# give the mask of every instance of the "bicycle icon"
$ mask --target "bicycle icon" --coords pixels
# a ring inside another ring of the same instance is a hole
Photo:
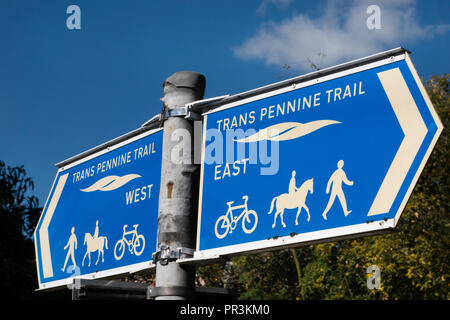
[[[228,209],[225,215],[220,216],[216,222],[215,227],[215,234],[219,239],[223,239],[227,234],[232,232],[236,227],[238,222],[242,217],[242,228],[244,232],[248,234],[252,233],[255,229],[258,221],[258,217],[257,213],[253,210],[248,210],[247,204],[248,200],[248,196],[246,195],[241,198],[244,199],[244,204],[235,206],[231,205],[235,202],[233,201],[227,202]],[[241,213],[237,216],[233,216],[233,210],[243,209]]]
[[[145,239],[143,235],[137,233],[137,227],[140,225],[136,224],[133,225],[134,229],[130,231],[126,231],[127,225],[123,225],[123,232],[122,239],[118,240],[115,246],[114,251],[114,255],[116,260],[120,260],[123,256],[125,251],[125,245],[128,245],[128,249],[132,255],[133,253],[137,256],[141,255],[145,247]],[[127,236],[132,235],[131,240],[127,240]]]

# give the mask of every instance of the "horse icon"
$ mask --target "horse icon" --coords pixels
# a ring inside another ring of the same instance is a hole
[[[274,222],[271,228],[275,228],[278,215],[281,213],[281,222],[284,228],[286,226],[283,219],[284,211],[286,209],[291,209],[298,208],[298,209],[295,221],[295,225],[298,225],[298,218],[302,208],[304,208],[308,215],[308,223],[310,219],[310,215],[309,210],[305,203],[308,192],[313,193],[313,178],[305,181],[299,188],[295,188],[294,192],[288,193],[284,193],[280,195],[273,198],[270,209],[268,214],[271,214],[276,200],[276,210],[274,218]],[[293,178],[295,175],[293,173]]]
[[[98,251],[98,255],[97,260],[95,264],[96,265],[98,264],[100,257],[101,254],[102,258],[102,262],[104,262],[104,248],[108,249],[107,241],[107,237],[106,236],[102,236],[98,237],[98,222],[97,220],[95,231],[93,236],[89,233],[85,233],[84,242],[83,244],[87,246],[87,249],[82,262],[82,266],[84,266],[84,262],[86,257],[88,257],[89,261],[88,266],[90,266],[91,260],[91,258],[90,253],[93,252]]]
[[[91,260],[90,253],[93,252],[98,251],[98,256],[97,260],[95,264],[97,265],[99,261],[100,255],[102,256],[102,262],[104,262],[104,248],[108,249],[107,241],[107,237],[106,236],[102,236],[97,238],[92,237],[89,233],[85,233],[84,244],[85,245],[87,245],[87,250],[84,257],[82,262],[82,266],[84,266],[84,261],[87,255],[89,259],[88,267],[89,265],[90,267]]]

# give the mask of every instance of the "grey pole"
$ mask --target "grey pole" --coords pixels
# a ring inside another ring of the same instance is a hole
[[[158,253],[159,259],[156,264],[156,285],[153,291],[155,299],[166,300],[179,300],[191,297],[195,290],[195,267],[177,264],[170,256],[180,248],[195,249],[197,207],[199,179],[199,165],[194,163],[194,135],[193,123],[184,117],[186,104],[203,98],[206,82],[204,76],[198,73],[189,71],[181,71],[173,74],[163,83],[164,91],[163,104],[166,117],[164,124],[161,178],[161,185],[159,199],[158,226]]]

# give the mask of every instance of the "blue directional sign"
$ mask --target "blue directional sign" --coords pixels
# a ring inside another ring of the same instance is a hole
[[[442,129],[442,125],[409,58],[408,52],[365,64],[357,63],[352,67],[332,73],[326,71],[289,86],[229,103],[204,115],[203,150],[196,259],[284,247],[384,232],[395,227],[402,211]]]
[[[145,132],[67,165],[59,169],[34,235],[39,283],[40,289],[66,285],[69,278],[76,277],[92,279],[119,274],[149,267],[152,259],[152,253],[156,251],[158,205],[162,151],[162,129]]]

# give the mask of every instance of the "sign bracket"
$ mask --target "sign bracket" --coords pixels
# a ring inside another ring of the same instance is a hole
[[[169,246],[165,245],[161,245],[159,251],[153,253],[152,256],[153,263],[155,264],[159,261],[161,265],[166,265],[171,261],[175,261],[179,259],[183,259],[193,257],[194,253],[195,250],[191,248],[186,248],[180,247],[175,250],[171,250]]]

